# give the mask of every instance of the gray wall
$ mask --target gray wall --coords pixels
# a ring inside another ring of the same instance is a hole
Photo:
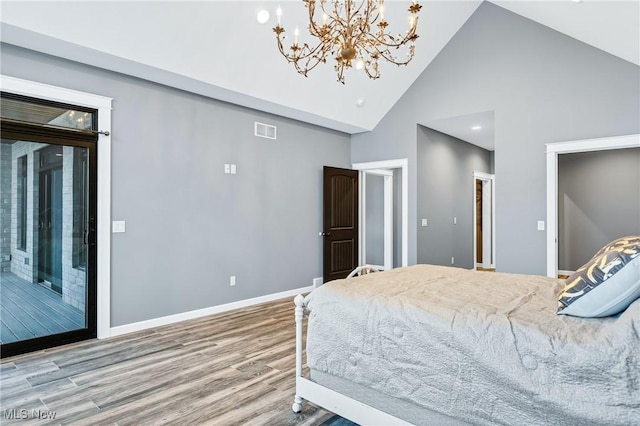
[[[321,240],[317,234],[322,228],[321,208],[322,166],[350,167],[349,135],[205,98],[141,80],[2,44],[2,74],[107,96],[114,98],[112,118],[112,219],[127,221],[126,233],[112,235],[111,322],[116,326],[312,285],[312,278],[322,276]],[[278,126],[278,141],[253,137],[254,120]],[[238,175],[224,174],[224,163],[237,163]],[[237,286],[229,287],[230,275],[237,275]]]
[[[418,193],[417,188],[417,155],[418,123],[490,110],[494,110],[496,197],[496,266],[499,271],[541,274],[546,274],[546,234],[536,229],[537,221],[546,218],[546,178],[545,143],[640,133],[640,76],[639,67],[485,1],[373,131],[352,136],[352,161],[356,162],[403,158],[409,158],[410,262],[417,262]]]
[[[418,226],[417,249],[417,262],[450,266],[452,256],[455,260],[454,265],[470,269],[474,267],[473,238],[473,216],[475,205],[475,196],[473,172],[491,173],[491,164],[492,152],[434,130],[420,126],[418,130],[417,155],[418,161],[418,222],[424,218],[428,219],[428,226]],[[452,222],[456,216],[456,225]]]
[[[589,260],[602,246],[615,239],[629,235],[640,235],[640,148],[558,155],[558,206],[559,226],[558,231],[559,269],[574,271]]]

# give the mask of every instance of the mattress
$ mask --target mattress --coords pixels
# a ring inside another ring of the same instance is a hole
[[[339,377],[313,370],[310,370],[311,379],[315,382],[323,386],[370,406],[416,425],[459,426],[470,426],[471,424],[450,417],[410,402],[375,390],[370,388]]]
[[[313,371],[333,376],[456,419],[475,424],[574,425],[579,424],[626,425],[640,424],[640,300],[616,317],[590,319],[556,315],[557,296],[563,281],[539,276],[483,272],[429,265],[416,265],[346,280],[338,280],[324,285],[309,294],[306,301],[309,312],[307,343],[307,364]]]

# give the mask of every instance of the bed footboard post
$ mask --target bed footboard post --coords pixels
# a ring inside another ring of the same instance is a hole
[[[296,339],[296,378],[302,376],[302,357],[303,335],[304,300],[303,295],[297,295],[294,299],[295,307]],[[299,413],[302,409],[302,398],[296,393],[292,407],[292,409],[295,413]]]

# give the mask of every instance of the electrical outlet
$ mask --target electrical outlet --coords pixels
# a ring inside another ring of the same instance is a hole
[[[428,223],[427,219],[425,218],[423,218],[421,224],[421,226],[426,227]]]
[[[543,221],[538,221],[537,224],[537,230],[542,231],[546,230],[545,229],[545,222]]]
[[[230,279],[230,286],[235,286],[236,284],[236,276],[231,276]]]
[[[314,289],[315,288],[317,288],[323,284],[323,278],[321,277],[317,277],[319,278],[314,278],[312,281]]]
[[[236,164],[231,164],[230,167],[230,173],[232,174],[236,174],[237,170]]]
[[[454,264],[455,261],[453,255],[451,258],[451,264]]]
[[[230,169],[231,165],[229,164],[225,164],[224,166],[224,170],[225,174],[230,174]]]

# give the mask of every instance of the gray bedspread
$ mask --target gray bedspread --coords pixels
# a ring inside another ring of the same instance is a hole
[[[482,272],[430,265],[416,265],[325,284],[307,295],[307,306],[310,311],[307,340],[307,362],[310,368],[346,379],[430,409],[474,424],[537,425],[640,425],[640,299],[617,317],[589,319],[556,315],[557,297],[562,281],[540,276]]]

